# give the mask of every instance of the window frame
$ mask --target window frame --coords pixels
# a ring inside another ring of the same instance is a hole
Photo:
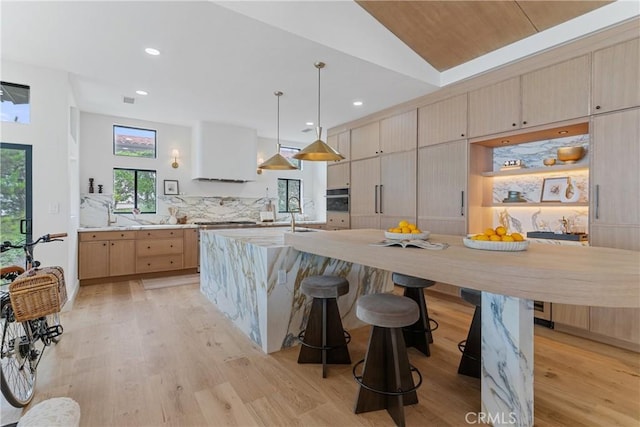
[[[302,210],[302,180],[300,179],[282,178],[278,178],[277,181],[278,190],[279,190],[281,181],[286,181],[286,192],[287,196],[285,202],[286,210],[282,211],[279,207],[279,202],[278,205],[278,213],[291,213],[290,209],[289,202],[290,197],[288,197],[289,191],[289,183],[293,181],[298,182],[298,195],[293,197],[297,197],[300,202],[300,210]]]
[[[156,129],[151,129],[132,126],[116,124],[113,124],[112,139],[112,150],[114,156],[134,158],[147,159],[157,159],[158,149],[157,145],[158,143],[158,133]],[[153,152],[153,157],[145,156],[130,156],[116,153],[116,128],[131,129],[135,130],[153,132],[154,138],[153,136],[154,141]]]
[[[301,149],[297,147],[295,147],[280,145],[280,147],[279,154],[280,154],[288,160],[291,164],[295,166],[300,170],[302,170],[302,164],[303,164],[301,160],[293,158],[293,154],[294,155],[301,151]],[[290,156],[283,154],[283,149],[285,152],[289,150],[293,152]]]
[[[133,209],[139,209],[138,204],[138,172],[151,172],[155,174],[155,183],[154,188],[155,200],[155,204],[153,212],[150,211],[140,212],[142,214],[157,214],[158,202],[158,175],[157,170],[147,169],[132,168],[120,167],[113,167],[113,179],[115,185],[115,172],[116,170],[133,171],[134,173],[134,190],[133,197],[134,205]],[[119,212],[114,209],[113,214],[127,214],[132,213],[127,211],[121,211]],[[115,198],[115,186],[114,184],[113,196]],[[114,200],[114,208],[116,204]]]
[[[30,85],[21,84],[17,83],[13,83],[5,81],[0,81],[0,89],[6,86],[15,88],[26,89],[27,91],[27,101],[25,104],[28,106],[27,111],[26,121],[12,120],[3,120],[1,115],[0,117],[0,121],[7,123],[15,123],[28,125],[31,124],[31,89]],[[15,104],[12,102],[10,103],[14,106],[20,105],[22,104]],[[0,105],[2,102],[0,99]]]

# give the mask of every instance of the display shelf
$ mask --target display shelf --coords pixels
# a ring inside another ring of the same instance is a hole
[[[560,165],[556,165],[547,167],[529,168],[514,169],[499,171],[484,172],[480,175],[484,177],[507,176],[525,175],[534,174],[546,174],[567,171],[588,170],[588,164],[564,164]]]

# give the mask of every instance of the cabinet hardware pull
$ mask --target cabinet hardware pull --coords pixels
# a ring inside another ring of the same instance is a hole
[[[171,248],[173,248],[173,245],[170,245]]]
[[[149,249],[150,249],[150,246],[146,247]]]
[[[526,125],[527,123],[527,121],[523,121],[523,124]]]
[[[151,263],[146,264],[149,266],[151,266]]]
[[[112,243],[111,242],[111,246],[114,246],[116,244]]]
[[[466,135],[463,133],[462,132],[461,137],[464,137]]]
[[[595,188],[595,219],[599,219],[599,185],[596,185]]]
[[[461,216],[464,216],[464,191],[461,191],[461,210],[460,212]]]
[[[379,205],[379,209],[381,215],[383,212],[383,194],[382,189],[383,191],[383,187],[382,183],[379,187],[380,194],[379,197],[380,202]]]
[[[124,234],[121,234],[121,237],[124,237]]]
[[[106,243],[103,243],[103,246],[106,246]]]
[[[598,105],[595,107],[597,110],[601,109],[601,107],[602,106]]]
[[[93,236],[92,234],[92,238],[96,238],[96,237],[95,233]]]
[[[378,185],[375,185],[374,192],[374,207],[375,213],[378,213]]]
[[[512,123],[512,125],[514,128],[517,124],[516,123]]]

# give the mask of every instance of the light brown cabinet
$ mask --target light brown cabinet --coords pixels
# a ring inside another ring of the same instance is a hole
[[[583,306],[563,304],[553,303],[552,306],[552,321],[556,324],[556,328],[560,329],[559,325],[565,325],[584,330],[589,330],[589,326],[590,308],[587,306]]]
[[[352,161],[362,159],[378,156],[380,151],[380,131],[379,122],[377,121],[371,123],[351,130],[351,146],[350,157]]]
[[[183,268],[197,268],[199,264],[199,229],[184,229],[183,254]]]
[[[468,112],[467,93],[457,96],[422,107],[418,111],[418,147],[420,147],[458,140],[467,137],[467,110]]]
[[[102,232],[80,233],[79,240],[79,251],[78,274],[79,279],[90,279],[103,277],[127,275],[135,273],[135,249],[134,244],[135,232],[129,231],[110,231],[108,232]]]
[[[138,231],[136,237],[136,272],[139,273],[176,270],[183,268],[183,241],[184,235],[182,229],[174,229],[166,230],[156,230]]]
[[[417,111],[416,109],[384,119],[380,121],[380,154],[388,154],[416,149],[417,145]]]
[[[343,160],[339,160],[335,162],[345,162],[350,160],[350,133],[351,132],[347,131],[327,137],[327,144],[333,148],[341,154],[344,158]]]
[[[433,233],[445,234],[464,235],[467,229],[466,221],[467,167],[467,140],[457,141],[424,147],[418,149],[418,227]]]
[[[589,114],[590,63],[588,54],[522,75],[522,104],[521,127],[526,128],[585,116]]]
[[[326,229],[331,230],[346,229],[350,228],[350,218],[349,213],[345,212],[327,212],[327,218]]]
[[[340,162],[342,163],[330,164],[327,167],[327,189],[348,188],[350,185],[350,162]]]
[[[613,111],[631,107],[640,106],[640,39],[637,38],[594,52],[592,62],[592,79],[593,83],[592,90],[592,107],[591,112],[595,114]]]
[[[469,92],[469,137],[481,136],[518,129],[520,126],[520,77],[515,77],[504,81]]]

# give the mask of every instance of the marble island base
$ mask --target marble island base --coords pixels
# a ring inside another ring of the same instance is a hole
[[[270,353],[298,344],[297,337],[300,331],[304,329],[312,300],[300,292],[300,283],[305,277],[316,275],[337,275],[347,278],[350,284],[349,293],[338,298],[338,304],[345,330],[365,326],[355,315],[356,299],[363,294],[388,292],[393,289],[390,272],[345,261],[298,251],[284,244],[285,229],[261,229],[201,230],[200,259],[201,292],[243,332],[265,352]]]

